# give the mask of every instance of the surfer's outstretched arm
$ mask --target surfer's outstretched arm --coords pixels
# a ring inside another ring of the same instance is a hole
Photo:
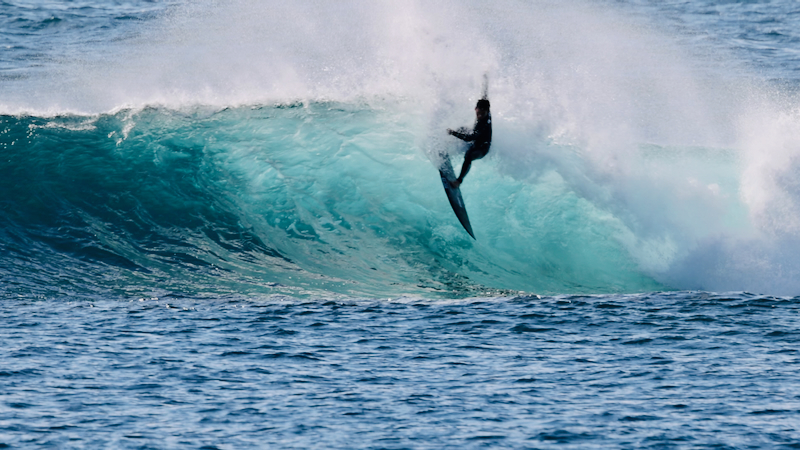
[[[447,129],[448,133],[449,134],[460,139],[464,141],[470,142],[475,140],[477,136],[476,132],[466,133],[457,131],[449,129],[448,130]]]

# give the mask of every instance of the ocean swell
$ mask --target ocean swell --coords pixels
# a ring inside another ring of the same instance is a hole
[[[106,289],[126,296],[161,291],[370,295],[480,295],[521,290],[535,292],[632,291],[652,289],[658,285],[639,271],[620,243],[607,237],[618,234],[623,224],[572,192],[554,173],[531,185],[491,174],[492,161],[473,172],[463,190],[479,240],[474,242],[460,227],[448,206],[434,167],[414,140],[418,123],[402,111],[372,110],[338,104],[297,104],[217,110],[181,111],[150,109],[90,117],[4,117],[2,177],[3,263],[6,291],[33,289],[48,293]]]
[[[471,296],[514,292],[551,293],[635,292],[665,289],[741,290],[792,295],[799,292],[800,190],[795,180],[800,125],[792,83],[772,84],[752,75],[725,45],[696,43],[667,22],[631,12],[649,10],[589,1],[410,2],[406,3],[317,2],[283,4],[238,0],[231,2],[180,2],[132,4],[111,21],[91,19],[102,7],[64,8],[64,14],[14,6],[2,35],[8,51],[0,77],[2,208],[0,240],[4,291],[50,295],[92,292],[143,295],[160,292],[378,296]],[[472,124],[472,108],[488,73],[495,131],[491,155],[476,164],[462,190],[478,240],[472,242],[455,221],[440,187],[432,156],[446,150],[460,163],[458,144],[442,130]],[[61,55],[43,50],[31,60],[21,36],[42,48],[70,49]],[[80,29],[86,21],[92,32],[57,35],[58,27]],[[114,30],[113,40],[96,39],[107,26]]]

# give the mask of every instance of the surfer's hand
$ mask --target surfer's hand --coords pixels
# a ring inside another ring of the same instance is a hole
[[[448,128],[447,131],[447,132],[449,135],[453,135],[454,133],[454,131],[453,130]]]

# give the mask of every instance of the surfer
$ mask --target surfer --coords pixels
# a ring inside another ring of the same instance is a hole
[[[490,106],[489,99],[483,98],[477,101],[475,109],[476,117],[476,122],[471,133],[462,128],[458,131],[447,129],[448,134],[470,143],[465,155],[464,161],[461,168],[461,172],[458,178],[449,182],[454,188],[458,188],[469,171],[472,161],[483,158],[488,152],[491,145],[492,133]]]

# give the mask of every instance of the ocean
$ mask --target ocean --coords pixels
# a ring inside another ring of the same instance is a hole
[[[0,0],[0,408],[0,448],[432,448],[800,448],[800,181],[800,3],[792,1],[556,0],[329,2],[137,0]],[[489,156],[474,163],[461,189],[476,238],[467,235],[450,208],[435,167],[441,152],[450,154],[457,171],[465,145],[444,130],[471,126],[485,76],[492,105],[493,141]]]

